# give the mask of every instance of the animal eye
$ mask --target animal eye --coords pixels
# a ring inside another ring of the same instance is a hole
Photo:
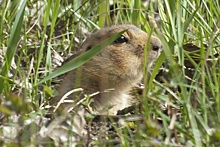
[[[124,36],[122,35],[113,42],[119,44],[121,43],[128,42],[128,39]]]

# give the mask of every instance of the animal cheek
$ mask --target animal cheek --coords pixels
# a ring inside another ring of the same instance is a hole
[[[155,59],[159,56],[160,52],[158,51],[152,51],[150,54],[151,58],[154,59]]]
[[[137,56],[142,56],[144,53],[144,46],[140,45],[138,45],[135,47],[134,54]]]

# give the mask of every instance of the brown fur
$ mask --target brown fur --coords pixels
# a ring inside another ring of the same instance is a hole
[[[149,51],[147,57],[148,69],[152,65],[153,61],[158,58],[160,51],[161,47],[161,43],[159,39],[153,36],[150,38],[148,34],[136,27],[132,25],[119,25],[112,27],[108,28],[104,28],[94,33],[89,37],[86,40],[82,45],[83,52],[85,51],[116,33],[120,32],[126,29],[129,29],[122,35],[129,41],[122,43],[113,43],[102,50],[102,52],[95,56],[88,62],[81,67],[66,74],[66,75],[58,89],[59,93],[57,97],[53,100],[53,104],[54,103],[58,102],[63,95],[69,91],[75,88],[83,88],[85,94],[91,94],[97,92],[101,93],[95,96],[94,97],[94,103],[91,105],[94,110],[101,111],[98,113],[105,114],[116,114],[118,110],[121,110],[131,105],[136,100],[129,93],[134,85],[140,83],[143,76],[144,50],[148,39],[150,39]],[[104,91],[108,90],[108,92]]]

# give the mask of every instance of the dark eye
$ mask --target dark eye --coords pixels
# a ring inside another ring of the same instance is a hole
[[[113,42],[119,44],[121,43],[128,42],[128,39],[122,35]]]

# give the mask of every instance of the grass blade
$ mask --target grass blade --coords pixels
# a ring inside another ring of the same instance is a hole
[[[73,70],[82,65],[88,61],[94,56],[98,54],[102,49],[110,44],[122,34],[126,31],[122,31],[122,32],[116,34],[105,40],[99,44],[94,47],[83,54],[75,58],[58,69],[52,73],[50,74],[38,83],[39,84],[51,79],[55,77],[65,73],[69,71]]]
[[[1,75],[0,80],[0,85],[5,85],[5,80],[1,77],[7,77],[12,61],[12,60],[14,56],[16,51],[16,47],[20,38],[20,34],[23,20],[25,7],[26,7],[26,0],[24,0],[20,2],[21,6],[17,8],[19,9],[13,25],[12,30],[10,34],[10,36],[7,49],[4,60],[5,61],[0,74]],[[4,88],[3,86],[0,86],[0,92],[1,94]]]

